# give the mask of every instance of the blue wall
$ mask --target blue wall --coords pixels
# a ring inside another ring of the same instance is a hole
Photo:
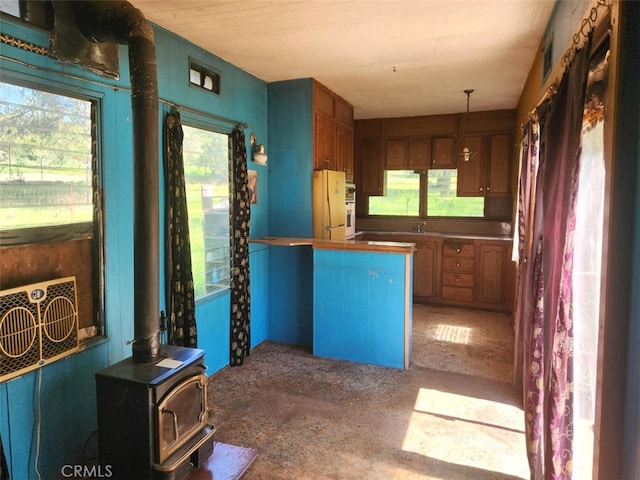
[[[314,291],[313,328],[313,355],[403,369],[405,365],[405,353],[411,357],[412,282],[406,279],[412,279],[413,254],[409,254],[408,265],[407,254],[315,249],[313,260],[313,287]],[[408,352],[405,347],[405,335],[408,339]],[[405,325],[405,312],[408,312],[409,318]]]
[[[68,93],[85,95],[100,101],[101,145],[105,202],[105,301],[107,341],[89,347],[77,354],[0,385],[0,433],[8,459],[11,478],[18,480],[37,477],[35,469],[37,426],[40,417],[39,470],[43,478],[55,478],[64,464],[80,462],[84,444],[96,427],[95,372],[132,354],[126,342],[133,338],[132,308],[134,295],[133,274],[133,204],[131,107],[127,48],[120,45],[120,81],[100,77],[76,65],[66,64],[3,44],[1,50],[0,74],[3,81],[19,81]],[[183,121],[227,133],[239,122],[248,124],[246,136],[253,132],[267,147],[267,87],[264,82],[161,28],[155,28],[159,93],[161,101],[158,127],[161,131],[168,102],[206,114],[182,112]],[[229,360],[229,296],[228,292],[198,303],[197,313],[199,347],[205,349],[209,375],[227,365]],[[267,282],[268,249],[251,249],[250,264],[255,299],[252,308],[252,347],[268,337],[267,311],[268,307]],[[248,167],[258,171],[260,202],[252,206],[251,237],[264,236],[269,232],[268,209],[269,190],[267,168],[249,162]],[[189,86],[188,67],[190,58],[220,73],[222,89],[220,96]],[[43,46],[49,45],[47,33],[2,19],[2,33]],[[164,284],[160,281],[160,298],[164,296]],[[160,273],[164,267],[162,257],[159,261]],[[162,173],[162,154],[158,165]],[[158,238],[162,253],[163,238]],[[162,134],[158,140],[162,151]]]
[[[312,78],[271,83],[268,85],[269,163],[269,236],[312,238],[312,157],[313,153]],[[312,347],[313,294],[312,281],[313,257],[311,247],[269,247],[269,338],[275,341]]]

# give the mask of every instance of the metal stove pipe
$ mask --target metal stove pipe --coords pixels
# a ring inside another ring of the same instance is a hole
[[[133,358],[135,363],[149,363],[160,356],[159,315],[159,260],[158,123],[158,100],[157,73],[153,29],[141,12],[126,1],[73,1],[72,9],[78,28],[87,39],[96,42],[111,42],[128,45],[133,117],[134,215],[134,327]]]

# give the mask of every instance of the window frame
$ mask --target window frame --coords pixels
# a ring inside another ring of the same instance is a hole
[[[96,195],[103,191],[103,179],[101,145],[101,139],[102,131],[101,126],[102,96],[85,94],[65,88],[57,88],[31,81],[26,81],[3,75],[0,79],[0,83],[4,83],[66,97],[84,101],[90,103],[91,113],[91,161],[93,217],[91,221],[51,225],[41,225],[29,227],[20,227],[4,230],[0,228],[0,247],[9,246],[20,246],[76,239],[85,239],[92,238],[96,233],[95,225],[97,216],[99,221],[103,222],[104,213],[102,200],[97,200]],[[105,239],[101,239],[102,244]],[[103,230],[102,226],[99,231]]]
[[[106,303],[105,280],[106,276],[105,259],[105,241],[104,168],[102,117],[104,110],[103,102],[104,94],[98,91],[89,90],[84,87],[72,87],[52,79],[44,79],[4,69],[0,78],[0,82],[89,102],[91,119],[91,179],[93,213],[91,221],[67,224],[17,228],[0,231],[0,249],[39,247],[52,243],[66,243],[74,241],[92,240],[91,259],[92,276],[91,295],[91,303],[94,308],[90,326],[81,328],[88,331],[80,333],[80,344],[86,344],[107,338],[106,324]]]
[[[416,170],[420,177],[419,182],[419,216],[411,216],[379,214],[374,214],[370,213],[370,201],[371,195],[366,195],[366,218],[382,219],[432,220],[441,219],[464,220],[488,220],[486,209],[486,197],[478,195],[477,197],[457,197],[460,198],[483,198],[483,211],[481,216],[430,216],[428,213],[428,194],[427,190],[428,186],[428,174],[429,170]],[[386,172],[394,169],[384,169],[385,175],[384,180],[386,184]],[[437,170],[452,170],[454,169],[445,168]]]
[[[180,110],[181,116],[182,126],[204,130],[213,133],[227,136],[227,141],[230,141],[232,129],[221,123],[192,112]],[[229,278],[229,285],[223,288],[210,292],[205,292],[205,294],[195,297],[196,306],[209,300],[228,293],[231,288],[231,278]],[[227,180],[230,189],[233,183],[233,171],[232,171],[228,152],[227,159]],[[231,243],[232,241],[230,227],[228,233],[229,256],[228,261],[229,268],[231,265]],[[193,239],[191,229],[190,231],[192,271],[194,262],[193,245]],[[227,213],[228,226],[232,216],[232,205],[230,201]],[[188,210],[189,222],[191,223],[191,217]],[[187,204],[190,202],[187,196]],[[194,280],[194,290],[195,288],[195,278]]]

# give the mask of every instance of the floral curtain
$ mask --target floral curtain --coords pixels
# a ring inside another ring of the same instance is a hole
[[[250,195],[248,185],[247,158],[244,132],[236,127],[230,138],[230,169],[233,173],[232,187],[230,191],[230,202],[232,215],[230,224],[232,257],[231,262],[231,327],[230,350],[230,366],[241,366],[245,356],[250,354],[250,298],[249,253]]]
[[[10,478],[7,464],[4,449],[3,447],[1,437],[0,439],[0,480],[9,480]]]
[[[560,479],[572,479],[573,463],[573,396],[574,392],[573,343],[574,334],[572,304],[573,281],[572,272],[577,195],[582,126],[591,44],[591,36],[585,46],[577,52],[557,91],[545,125],[545,162],[543,182],[544,200],[544,220],[543,271],[545,291],[544,300],[544,310],[550,321],[548,334],[550,350],[549,368],[545,398],[546,415],[545,470],[547,478]]]
[[[531,124],[527,130],[527,149],[521,175],[521,200],[532,202],[529,206],[519,205],[519,252],[513,254],[520,260],[518,302],[516,311],[518,331],[522,334],[523,378],[527,450],[532,479],[571,479],[573,470],[573,390],[574,380],[573,357],[572,272],[574,245],[575,216],[581,143],[581,133],[591,42],[590,36],[584,47],[577,51],[554,95],[536,110],[540,129],[540,138],[535,137],[536,124]],[[537,154],[540,161],[535,179],[530,173]]]
[[[166,189],[166,225],[165,266],[166,304],[168,320],[168,340],[169,344],[196,348],[197,344],[197,334],[195,314],[195,299],[191,260],[191,256],[183,157],[183,132],[179,113],[175,111],[167,113],[165,127],[165,151],[164,162]]]

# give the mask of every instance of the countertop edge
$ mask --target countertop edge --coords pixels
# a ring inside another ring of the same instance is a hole
[[[359,240],[331,240],[311,238],[283,237],[262,237],[248,240],[251,243],[255,243],[276,246],[310,246],[314,249],[345,250],[354,251],[367,251],[389,253],[399,253],[408,254],[415,251],[415,243],[407,242]]]

